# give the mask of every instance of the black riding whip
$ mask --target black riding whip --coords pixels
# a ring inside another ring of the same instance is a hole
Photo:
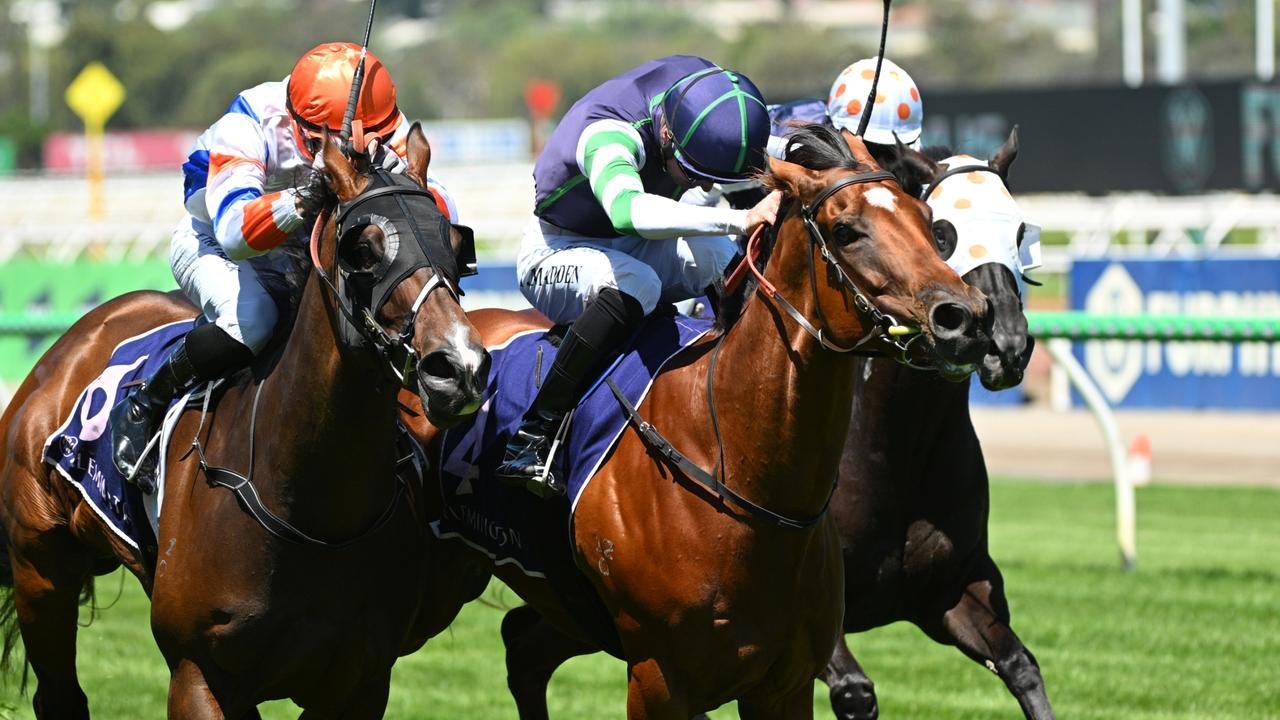
[[[365,62],[377,0],[370,0],[370,9],[359,61],[353,77],[351,90],[340,133],[340,143],[346,145],[351,135],[353,122],[363,79]]]
[[[860,120],[856,135],[862,137],[867,129],[874,106],[878,90],[878,83],[885,54],[886,41],[890,10],[891,0],[884,0],[884,10],[881,37],[875,70],[870,92]]]

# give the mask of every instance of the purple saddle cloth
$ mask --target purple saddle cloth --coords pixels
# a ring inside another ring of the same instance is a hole
[[[457,538],[484,551],[499,564],[515,562],[525,574],[542,577],[549,562],[548,553],[561,554],[573,508],[605,456],[621,436],[628,418],[604,379],[611,378],[629,400],[638,406],[667,360],[699,339],[711,328],[711,321],[658,313],[647,321],[626,353],[586,395],[576,409],[556,461],[568,486],[568,516],[551,501],[543,501],[522,488],[505,485],[493,476],[510,436],[514,433],[552,363],[557,349],[541,330],[519,334],[500,347],[489,348],[493,365],[480,409],[473,418],[445,433],[436,463],[446,511],[433,528],[438,537]]]
[[[153,556],[155,550],[154,526],[158,519],[158,495],[146,496],[135,486],[128,483],[116,469],[112,457],[112,444],[108,418],[112,407],[133,390],[124,386],[151,376],[173,351],[177,343],[196,323],[191,319],[162,326],[123,341],[115,348],[104,371],[81,392],[69,417],[45,442],[44,460],[77,489],[101,519],[128,545]]]

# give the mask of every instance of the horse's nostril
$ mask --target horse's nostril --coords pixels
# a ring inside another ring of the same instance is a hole
[[[961,304],[949,302],[945,302],[935,305],[931,312],[931,322],[935,334],[941,337],[953,337],[963,334],[973,322],[973,316],[969,309]]]
[[[458,376],[458,368],[446,351],[434,351],[425,356],[421,361],[419,367],[420,373],[430,377],[448,380],[455,380]]]

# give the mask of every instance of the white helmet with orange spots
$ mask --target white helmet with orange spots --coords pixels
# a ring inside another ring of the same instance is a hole
[[[922,133],[923,107],[919,89],[908,73],[891,60],[884,58],[874,106],[864,137],[867,142],[889,145],[895,144],[894,135],[906,145],[916,146]],[[843,70],[834,81],[827,101],[827,113],[836,128],[857,131],[875,72],[876,58],[872,57],[857,61]]]

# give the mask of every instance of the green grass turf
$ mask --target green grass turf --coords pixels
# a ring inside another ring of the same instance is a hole
[[[1144,488],[1139,493],[1139,563],[1135,573],[1121,574],[1114,542],[1111,486],[996,482],[992,492],[992,552],[1006,574],[1015,629],[1039,658],[1058,717],[1074,720],[1212,718],[1216,720],[1280,718],[1280,492],[1260,489]],[[912,626],[900,624],[851,638],[855,653],[876,682],[884,718],[1020,718],[1020,712],[997,678],[952,649],[933,644]],[[502,611],[478,602],[467,608],[452,629],[397,665],[388,718],[515,718],[514,707],[507,697],[498,629]],[[167,675],[149,634],[145,599],[133,579],[112,575],[99,582],[99,598],[104,605],[123,592],[79,637],[81,678],[96,718],[163,718]],[[553,718],[622,718],[625,705],[624,667],[617,661],[598,655],[571,661],[554,679],[550,693]],[[31,718],[28,700],[17,695],[16,676],[10,676],[0,698],[0,717]],[[297,710],[286,701],[264,707],[264,718],[296,718]],[[511,604],[515,596],[495,584],[484,597],[492,604]],[[825,688],[814,688],[818,717],[828,717]],[[712,718],[737,717],[733,707],[714,712]]]

